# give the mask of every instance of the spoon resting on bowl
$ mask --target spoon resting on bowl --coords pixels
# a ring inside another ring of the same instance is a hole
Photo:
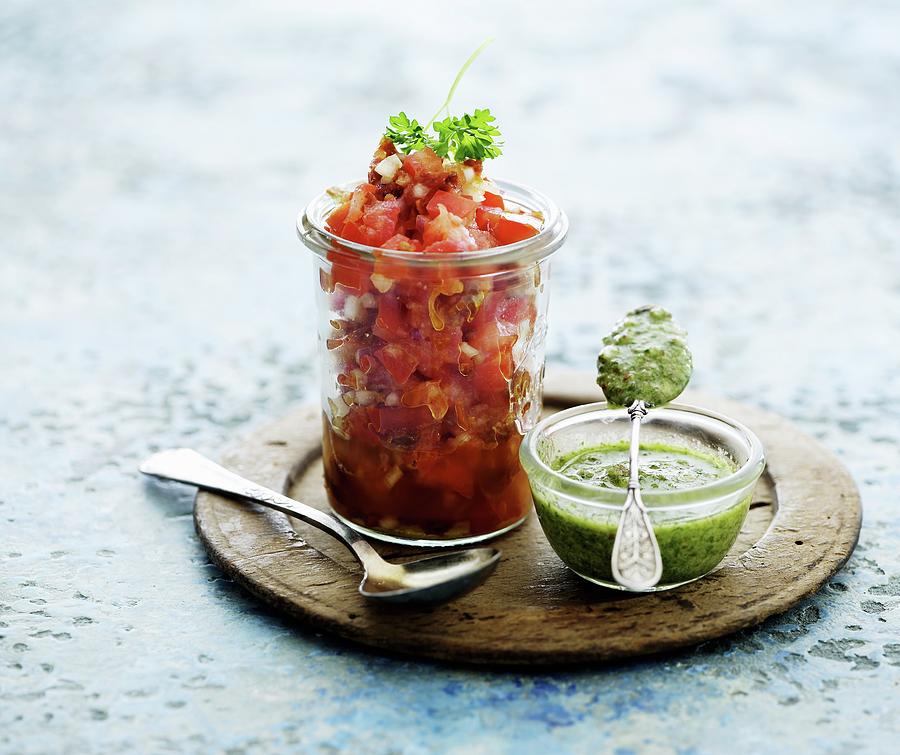
[[[146,459],[139,468],[142,473],[159,478],[180,482],[247,501],[251,501],[299,519],[331,535],[351,550],[363,568],[364,574],[358,589],[363,596],[377,601],[396,603],[434,603],[448,600],[473,588],[485,580],[496,566],[502,552],[496,549],[485,547],[454,551],[398,564],[386,561],[360,534],[331,515],[239,476],[189,448],[161,451]]]
[[[656,585],[661,578],[663,566],[661,555],[651,520],[642,500],[639,477],[640,422],[648,412],[645,401],[639,400],[632,403],[628,410],[631,421],[631,439],[629,447],[629,477],[627,491],[614,542],[611,560],[612,575],[616,582],[628,589],[638,591],[646,590]]]
[[[686,342],[686,332],[672,321],[672,315],[661,307],[646,306],[630,311],[603,340],[604,346],[598,357],[598,381],[609,403],[626,407],[631,420],[631,436],[629,448],[629,479],[611,556],[611,571],[616,582],[630,591],[650,591],[661,579],[663,571],[661,554],[649,514],[642,500],[639,474],[640,426],[650,407],[663,405],[677,398],[688,384],[692,371],[692,358]]]

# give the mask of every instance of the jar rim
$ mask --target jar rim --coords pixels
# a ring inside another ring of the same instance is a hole
[[[327,230],[324,222],[337,205],[327,191],[316,196],[297,217],[296,226],[298,237],[312,251],[320,257],[326,257],[328,253],[339,249],[353,253],[366,260],[387,259],[401,261],[409,265],[427,267],[448,264],[461,267],[488,264],[501,265],[511,263],[518,265],[537,262],[557,251],[565,240],[568,230],[568,219],[561,209],[544,194],[523,184],[500,180],[495,180],[503,195],[526,209],[542,213],[544,221],[541,230],[534,236],[511,244],[480,250],[460,252],[433,252],[390,250],[346,240]],[[365,182],[357,181],[341,185],[341,189],[352,190]]]
[[[695,509],[708,505],[711,500],[736,492],[757,480],[765,466],[765,453],[761,441],[747,426],[727,416],[699,407],[686,404],[671,403],[653,411],[686,416],[697,415],[724,425],[737,432],[749,446],[748,459],[731,474],[696,487],[667,491],[641,491],[644,502],[670,511]],[[621,511],[627,491],[600,487],[565,476],[545,462],[537,451],[537,443],[555,424],[586,415],[601,413],[627,416],[627,410],[612,407],[606,402],[596,402],[570,408],[546,417],[527,433],[520,447],[520,460],[529,477],[536,471],[553,480],[553,492],[575,501],[580,505],[600,509]]]

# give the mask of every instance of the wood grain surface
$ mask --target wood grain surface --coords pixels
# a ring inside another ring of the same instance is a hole
[[[737,542],[720,569],[701,580],[671,591],[642,595],[623,594],[587,584],[565,568],[546,541],[533,513],[521,528],[491,542],[504,552],[498,568],[484,585],[450,603],[422,610],[370,603],[357,593],[360,571],[349,552],[321,532],[272,511],[205,492],[198,493],[194,510],[197,530],[213,560],[236,581],[264,601],[315,628],[372,647],[410,655],[470,664],[541,666],[603,661],[682,648],[756,625],[819,589],[846,561],[858,540],[862,507],[855,483],[835,456],[781,417],[748,406],[689,391],[681,401],[723,412],[747,424],[761,437],[769,461],[752,500],[751,511]],[[249,478],[324,509],[328,508],[322,483],[319,409],[305,406],[254,433],[221,459],[225,465]],[[598,392],[589,375],[562,372],[548,375],[544,401],[548,411],[597,400]],[[423,551],[381,543],[377,548],[388,558],[404,559]]]

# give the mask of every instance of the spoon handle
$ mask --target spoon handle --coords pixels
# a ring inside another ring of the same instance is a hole
[[[374,558],[380,560],[380,556],[358,533],[331,515],[246,479],[224,468],[192,449],[182,448],[158,452],[143,462],[139,468],[142,473],[161,478],[194,485],[200,488],[249,500],[301,520],[337,538],[350,548],[362,564]]]
[[[648,411],[643,401],[636,401],[628,409],[632,424],[632,429],[629,453],[629,480],[627,494],[617,530],[612,555],[611,566],[614,579],[625,588],[640,591],[650,589],[658,583],[662,575],[662,559],[650,519],[641,497],[639,477],[640,423]]]

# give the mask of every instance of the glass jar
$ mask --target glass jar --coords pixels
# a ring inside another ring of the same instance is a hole
[[[322,371],[323,447],[325,482],[333,511],[350,526],[373,537],[394,542],[436,545],[478,542],[521,524],[531,508],[531,493],[518,456],[522,435],[540,418],[549,277],[549,256],[561,246],[568,230],[565,215],[544,195],[517,184],[497,181],[507,205],[535,213],[543,220],[539,234],[521,242],[484,250],[448,253],[392,251],[346,241],[326,230],[326,219],[336,206],[328,192],[314,199],[298,219],[299,238],[315,253],[319,353]]]
[[[662,580],[650,591],[670,589],[703,577],[719,565],[736,540],[747,513],[755,485],[765,466],[763,447],[757,436],[742,424],[719,414],[686,405],[673,404],[651,410],[641,423],[641,447],[681,449],[692,456],[726,462],[735,471],[701,486],[670,490],[655,490],[642,484],[642,497],[654,529],[663,562]],[[560,462],[590,448],[614,445],[623,447],[622,458],[626,459],[632,423],[626,409],[611,409],[604,402],[571,408],[546,418],[530,431],[520,448],[521,460],[530,480],[539,521],[553,549],[570,569],[591,582],[615,589],[625,589],[613,580],[611,565],[613,545],[626,494],[626,490],[601,487],[559,473]]]

